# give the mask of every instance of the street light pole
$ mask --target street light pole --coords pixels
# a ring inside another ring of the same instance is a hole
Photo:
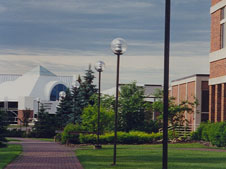
[[[117,133],[118,119],[117,114],[118,116],[118,96],[119,90],[118,92],[119,80],[119,74],[120,58],[120,54],[117,54],[117,68],[116,83],[116,94],[115,109],[115,128],[114,135],[115,133],[114,142],[114,154],[113,161],[113,165],[116,165],[116,152],[117,146],[116,148],[117,144]]]
[[[165,38],[164,57],[164,96],[163,100],[164,104],[163,125],[163,148],[162,165],[162,169],[167,169],[168,167],[168,111],[168,97],[169,79],[169,60],[170,42],[170,12],[171,0],[166,0],[165,9]]]
[[[111,48],[113,52],[113,53],[117,55],[117,66],[116,83],[116,93],[115,110],[115,123],[114,140],[114,147],[113,160],[113,164],[111,165],[116,165],[116,158],[117,142],[117,133],[118,117],[118,99],[119,89],[118,91],[119,83],[119,73],[120,59],[120,55],[121,55],[126,51],[127,47],[126,41],[124,39],[120,38],[117,38],[113,40],[111,44]]]
[[[100,105],[101,89],[101,72],[104,70],[105,64],[103,61],[98,61],[95,66],[95,68],[99,74],[99,84],[98,99],[98,112],[97,127],[97,145],[95,145],[95,149],[101,149],[102,147],[99,143],[100,127]]]

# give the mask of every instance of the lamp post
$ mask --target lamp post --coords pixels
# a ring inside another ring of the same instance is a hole
[[[98,112],[97,127],[97,145],[95,145],[95,149],[100,149],[102,148],[100,144],[99,143],[100,127],[100,100],[101,92],[100,94],[101,88],[101,71],[102,73],[105,67],[105,63],[103,61],[99,61],[95,64],[95,68],[98,73],[99,71],[99,84],[98,99]]]
[[[77,96],[78,92],[78,88],[80,87],[80,83],[77,81],[76,81],[72,84],[74,93],[73,100],[73,107],[74,119],[74,123],[75,125],[76,115],[77,111],[75,110],[76,102],[77,101],[75,97]]]
[[[36,98],[37,104],[38,102],[38,108],[37,117],[38,119],[39,111],[39,106],[41,98],[40,100],[40,98]]]
[[[111,165],[116,165],[116,154],[117,138],[117,132],[118,116],[117,118],[118,112],[118,98],[119,90],[118,92],[119,80],[119,73],[120,59],[120,55],[124,54],[126,52],[127,46],[126,41],[123,39],[121,38],[118,38],[114,39],[111,43],[111,48],[114,54],[117,55],[117,67],[116,84],[116,93],[115,110],[115,123],[114,140],[114,149],[113,160],[113,164]]]
[[[66,96],[66,92],[65,91],[61,91],[60,93],[59,91],[59,103],[61,103],[63,98],[67,97]],[[60,113],[61,118],[60,121],[60,127],[61,131],[63,127],[63,120],[62,122],[63,118],[62,113]]]
[[[165,38],[164,57],[164,96],[163,100],[164,104],[163,125],[163,148],[162,165],[162,169],[167,169],[168,167],[168,97],[169,79],[169,58],[170,40],[170,12],[171,0],[165,0],[166,4],[165,5]]]

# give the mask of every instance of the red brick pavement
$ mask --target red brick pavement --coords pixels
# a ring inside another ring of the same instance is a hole
[[[23,148],[23,152],[21,156],[6,167],[5,169],[83,169],[72,148],[66,147],[62,145],[56,143],[43,141],[35,140],[30,139],[20,138],[21,142],[18,144],[21,144]]]

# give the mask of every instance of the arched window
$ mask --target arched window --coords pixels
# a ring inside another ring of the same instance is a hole
[[[55,86],[52,90],[50,96],[50,101],[54,101],[59,100],[59,93],[62,91],[66,91],[67,87],[66,86],[62,84],[59,84]]]

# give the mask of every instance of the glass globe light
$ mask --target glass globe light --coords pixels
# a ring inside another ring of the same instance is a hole
[[[103,71],[105,67],[105,63],[103,61],[99,61],[95,64],[95,68],[98,72],[102,72]]]
[[[76,88],[79,88],[80,86],[80,84],[77,80],[73,82],[72,86]]]
[[[36,97],[36,101],[39,102],[42,100],[38,97],[37,99]]]
[[[112,53],[119,55],[117,54],[121,55],[126,52],[127,46],[127,44],[125,40],[121,38],[118,38],[114,39],[111,43],[111,50],[114,52]]]
[[[66,97],[66,92],[65,91],[61,91],[59,94],[59,97],[62,98]]]

